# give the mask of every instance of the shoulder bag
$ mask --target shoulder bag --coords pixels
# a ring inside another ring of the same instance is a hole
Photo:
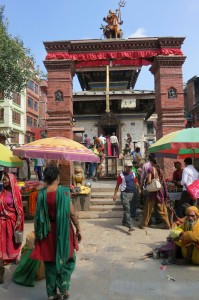
[[[162,186],[159,180],[159,178],[155,178],[153,179],[152,179],[151,183],[146,185],[146,190],[149,192],[155,192],[162,189]],[[154,177],[155,175],[155,169],[154,171]]]
[[[187,186],[186,184],[186,188],[189,194],[192,199],[193,200],[197,200],[199,197],[199,180],[196,180],[189,185]]]

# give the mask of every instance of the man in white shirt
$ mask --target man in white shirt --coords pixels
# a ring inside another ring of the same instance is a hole
[[[195,205],[196,207],[196,201],[192,200],[186,188],[186,186],[188,186],[194,181],[198,179],[199,179],[199,174],[192,164],[192,158],[190,157],[184,159],[185,168],[183,169],[182,176],[181,184],[183,187],[183,191],[181,197],[180,201],[179,199],[178,208],[179,212],[178,215],[179,217],[183,217],[184,216],[182,212],[183,204],[187,203],[191,205],[191,206]]]
[[[100,134],[99,138],[103,145],[106,143],[106,138],[102,135],[104,134]]]
[[[117,158],[119,153],[118,145],[118,141],[117,137],[114,132],[113,132],[111,136],[110,137],[111,148],[112,156],[117,156]]]

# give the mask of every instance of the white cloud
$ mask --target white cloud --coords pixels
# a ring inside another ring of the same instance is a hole
[[[131,38],[142,37],[146,37],[145,29],[143,28],[138,28],[135,32],[127,36],[127,38]]]

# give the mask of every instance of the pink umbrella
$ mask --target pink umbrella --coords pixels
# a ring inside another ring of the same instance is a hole
[[[42,139],[29,143],[17,148],[13,149],[14,154],[19,156],[31,158],[40,158],[56,160],[81,161],[90,162],[96,162],[96,163],[100,162],[100,158],[89,149],[83,145],[77,142],[67,138],[61,137],[53,137],[47,138]]]

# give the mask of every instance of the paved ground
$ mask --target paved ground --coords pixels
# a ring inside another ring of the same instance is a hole
[[[141,256],[153,248],[158,246],[165,241],[168,231],[159,229],[149,228],[145,230],[136,229],[132,234],[129,234],[126,228],[121,226],[121,219],[84,219],[80,220],[83,234],[83,238],[77,258],[77,264],[76,269],[73,275],[70,292],[71,295],[70,300],[121,300],[125,299],[144,300],[168,300],[172,299],[177,300],[182,300],[189,299],[196,300],[199,296],[199,285],[198,266],[193,266],[186,267],[182,266],[168,266],[168,269],[164,271],[160,270],[161,261],[156,259],[140,260]],[[45,281],[38,282],[34,288],[30,288],[17,285],[12,282],[11,276],[15,266],[11,266],[6,269],[5,283],[0,286],[0,299],[5,300],[27,299],[31,300],[35,299],[40,300],[47,299],[45,288]],[[25,234],[33,228],[33,221],[26,221],[25,228]],[[167,279],[167,275],[172,276],[176,281],[171,281]]]

